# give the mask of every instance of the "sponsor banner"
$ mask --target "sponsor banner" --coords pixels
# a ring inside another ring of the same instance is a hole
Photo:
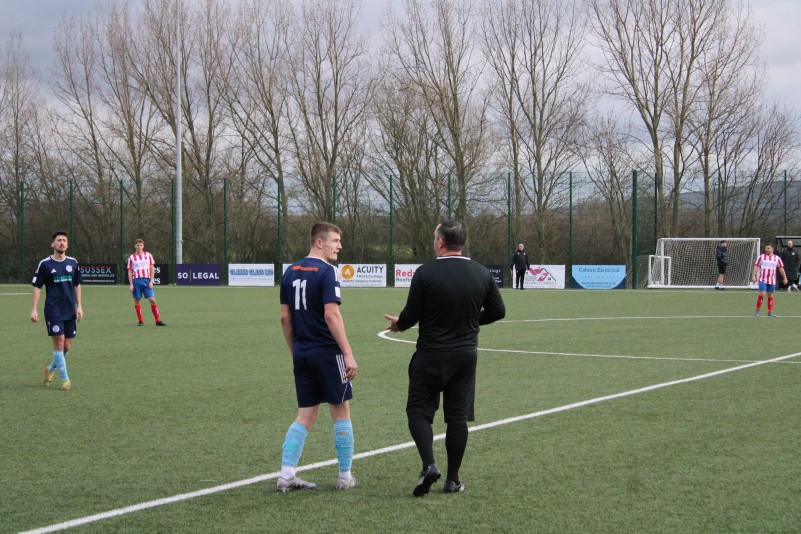
[[[154,279],[153,281],[154,285],[163,285],[171,283],[169,275],[169,264],[165,263],[156,263],[154,266]],[[129,284],[128,271],[126,268],[123,276],[125,284]]]
[[[221,265],[217,264],[178,264],[176,267],[176,285],[183,285],[220,286]]]
[[[490,272],[495,280],[496,283],[499,288],[502,288],[504,283],[504,275],[505,267],[502,265],[484,265]]]
[[[117,264],[109,262],[101,262],[84,265],[80,265],[80,270],[82,278],[84,284],[117,284]]]
[[[416,271],[422,264],[396,264],[394,271],[394,287],[399,287],[406,288],[410,287],[412,277]]]
[[[386,287],[387,277],[387,268],[386,264],[342,264],[338,267],[339,271],[339,278],[341,287]]]
[[[172,283],[172,281],[169,275],[170,271],[170,266],[166,263],[156,263],[154,266],[154,285],[164,285]],[[127,277],[127,271],[126,274]]]
[[[523,288],[550,289],[564,289],[566,285],[565,265],[532,265],[525,273],[523,284]],[[515,275],[514,269],[511,272],[513,282],[512,287],[514,287]]]
[[[292,263],[283,263],[282,266],[282,275],[286,273],[286,272],[292,265]]]
[[[592,289],[626,289],[626,265],[574,265],[572,269],[571,287],[575,288]]]
[[[233,263],[228,265],[228,286],[275,286],[275,273],[274,264],[235,264]]]

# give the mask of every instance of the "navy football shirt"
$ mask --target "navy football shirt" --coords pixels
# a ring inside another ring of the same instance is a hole
[[[59,321],[72,320],[76,318],[76,309],[75,286],[82,284],[82,275],[77,261],[68,255],[64,260],[58,261],[49,256],[39,262],[31,283],[36,287],[40,288],[45,287],[46,291],[46,296],[44,308],[44,316],[46,321]]]
[[[335,354],[341,352],[338,344],[331,333],[325,320],[324,311],[325,304],[332,303],[341,304],[340,286],[334,266],[318,258],[306,257],[288,268],[281,280],[280,295],[280,303],[289,306],[291,312],[294,340],[293,356],[300,357]]]

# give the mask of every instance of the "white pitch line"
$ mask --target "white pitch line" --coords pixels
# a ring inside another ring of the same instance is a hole
[[[24,532],[19,534],[41,534],[59,531],[160,506],[171,504],[221,492],[277,478],[280,473],[274,472],[255,477],[186,493],[133,505]],[[799,352],[767,360],[764,360],[691,377],[658,384],[578,402],[554,408],[474,426],[469,428],[469,432],[474,432],[561,412],[672,386],[696,381],[801,356]],[[396,445],[373,450],[353,455],[355,460],[397,451],[413,447],[415,442],[406,442]],[[298,467],[297,471],[301,472],[338,464],[337,458],[325,461]],[[435,441],[445,439],[445,433],[434,436]]]
[[[630,359],[635,360],[678,361],[704,362],[717,363],[750,363],[755,360],[725,359],[695,358],[681,357],[639,356],[577,353],[551,352],[545,351],[529,351],[506,349],[492,349],[480,347],[476,350],[484,352],[495,352],[538,355],[555,356],[570,356],[586,358]],[[411,344],[415,344],[417,341],[399,339],[388,336],[389,331],[382,331],[377,334],[380,338],[395,342]],[[801,362],[783,362],[790,364],[801,364]]]

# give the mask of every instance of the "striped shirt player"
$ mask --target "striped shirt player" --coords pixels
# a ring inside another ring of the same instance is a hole
[[[759,317],[761,312],[761,308],[766,292],[768,297],[768,317],[775,317],[773,312],[774,304],[774,293],[776,288],[777,276],[777,271],[780,274],[784,284],[787,285],[787,279],[785,274],[783,262],[780,257],[774,254],[774,250],[772,244],[766,244],[764,248],[764,253],[760,255],[754,265],[752,275],[752,282],[758,283],[759,289],[759,293],[757,298],[755,316]]]
[[[314,489],[316,485],[296,477],[296,470],[306,438],[317,416],[321,402],[328,402],[334,428],[334,443],[339,465],[339,477],[336,483],[336,489],[349,489],[357,484],[351,472],[354,443],[349,404],[352,394],[351,382],[357,374],[357,365],[345,333],[344,323],[339,308],[341,301],[340,286],[334,265],[341,247],[341,230],[331,223],[315,223],[310,232],[311,247],[308,257],[296,262],[284,273],[280,286],[281,324],[286,343],[292,357],[298,410],[296,418],[287,431],[282,448],[281,471],[276,485],[279,491]]]
[[[71,383],[67,373],[66,360],[77,332],[77,322],[82,319],[81,294],[82,275],[77,260],[66,255],[68,240],[67,232],[59,231],[53,234],[52,241],[53,254],[40,261],[32,279],[33,286],[31,320],[34,324],[39,321],[38,306],[42,287],[46,288],[46,297],[44,309],[44,317],[52,343],[53,355],[51,363],[44,368],[44,387],[50,386],[57,369],[62,379],[61,389],[67,391],[71,389]]]
[[[134,253],[130,255],[127,261],[127,271],[129,282],[129,288],[134,299],[136,313],[139,327],[144,325],[141,307],[141,300],[144,296],[150,303],[156,326],[166,326],[165,322],[161,321],[160,312],[155,297],[154,287],[155,264],[155,260],[149,252],[144,251],[144,243],[142,239],[137,239],[134,244],[135,249]]]

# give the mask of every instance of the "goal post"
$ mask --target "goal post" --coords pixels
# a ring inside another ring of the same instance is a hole
[[[760,253],[760,238],[659,238],[654,255],[649,255],[648,268],[648,288],[713,288],[717,282],[718,272],[716,257],[717,247],[723,240],[727,241],[729,262],[725,277],[724,286],[730,288],[749,289],[751,285],[751,275],[753,267]]]

